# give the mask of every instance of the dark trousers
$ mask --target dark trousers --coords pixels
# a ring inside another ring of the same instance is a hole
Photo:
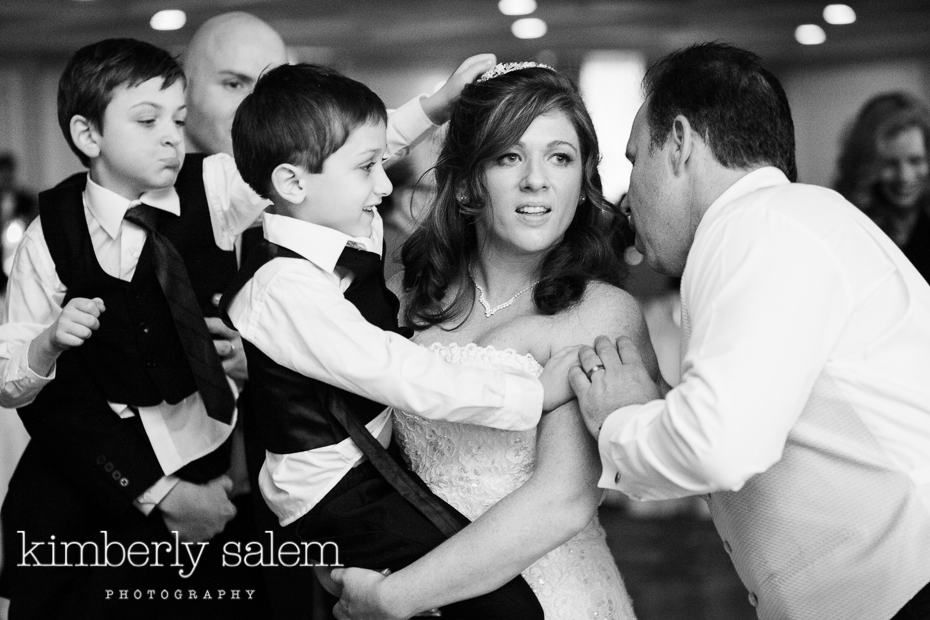
[[[367,461],[351,470],[315,508],[297,522],[297,535],[300,540],[322,543],[333,542],[338,548],[338,562],[344,565],[380,570],[387,568],[396,571],[417,560],[446,539],[439,530],[390,486]],[[478,618],[489,620],[500,619],[542,620],[543,614],[540,604],[526,582],[518,576],[497,590],[482,596],[449,605],[442,609],[443,618],[470,620]],[[468,519],[446,504],[448,511],[460,521],[463,527],[469,523]],[[331,551],[323,561],[332,564]]]
[[[891,620],[925,620],[930,619],[930,584],[926,584]]]

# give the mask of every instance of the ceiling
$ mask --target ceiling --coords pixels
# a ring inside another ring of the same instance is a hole
[[[858,22],[848,26],[825,26],[820,13],[826,0],[539,0],[535,15],[547,21],[547,36],[531,41],[516,40],[508,31],[512,19],[499,14],[494,0],[4,0],[0,4],[0,55],[11,58],[30,56],[66,56],[82,45],[109,36],[132,36],[179,51],[199,24],[221,11],[246,10],[263,18],[280,31],[298,58],[339,65],[455,62],[478,51],[492,51],[502,58],[533,58],[541,52],[561,65],[573,64],[585,50],[617,48],[638,49],[653,57],[695,41],[724,40],[757,51],[770,63],[826,62],[907,56],[930,56],[930,0],[845,0],[857,10]],[[155,32],[147,26],[151,14],[165,8],[183,9],[188,15],[187,25],[177,32]],[[804,48],[793,40],[794,27],[807,21],[824,25],[828,39],[824,45]]]

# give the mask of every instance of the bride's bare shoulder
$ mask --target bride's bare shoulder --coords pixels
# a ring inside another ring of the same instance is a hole
[[[638,341],[645,331],[645,325],[639,304],[631,294],[615,286],[597,281],[592,281],[587,285],[585,293],[581,299],[570,308],[549,318],[557,324],[551,333],[558,334],[557,338],[562,346],[574,344],[590,344],[598,334],[615,338],[625,334]]]
[[[640,305],[630,293],[616,286],[599,281],[592,281],[587,286],[584,296],[576,306],[576,311],[585,319],[595,321],[607,320],[612,321],[631,319],[640,320],[642,316]]]

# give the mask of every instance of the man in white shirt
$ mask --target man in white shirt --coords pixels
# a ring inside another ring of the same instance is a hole
[[[633,165],[627,212],[636,230],[636,246],[655,270],[682,278],[682,360],[680,384],[663,396],[649,379],[631,342],[602,339],[580,353],[581,366],[569,375],[590,431],[597,437],[604,467],[600,485],[646,501],[705,494],[719,534],[760,618],[930,618],[930,344],[930,289],[890,239],[842,197],[827,189],[795,183],[793,126],[787,100],[779,83],[751,53],[721,44],[702,44],[672,54],[650,69],[645,79],[646,101],[636,117],[626,153]]]

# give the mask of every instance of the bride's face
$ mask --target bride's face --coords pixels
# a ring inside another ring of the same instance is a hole
[[[490,204],[483,217],[478,223],[479,241],[499,249],[508,248],[519,253],[535,253],[547,251],[561,240],[573,218],[580,200],[583,169],[578,135],[568,116],[560,110],[537,116],[517,143],[484,165],[484,178]]]

